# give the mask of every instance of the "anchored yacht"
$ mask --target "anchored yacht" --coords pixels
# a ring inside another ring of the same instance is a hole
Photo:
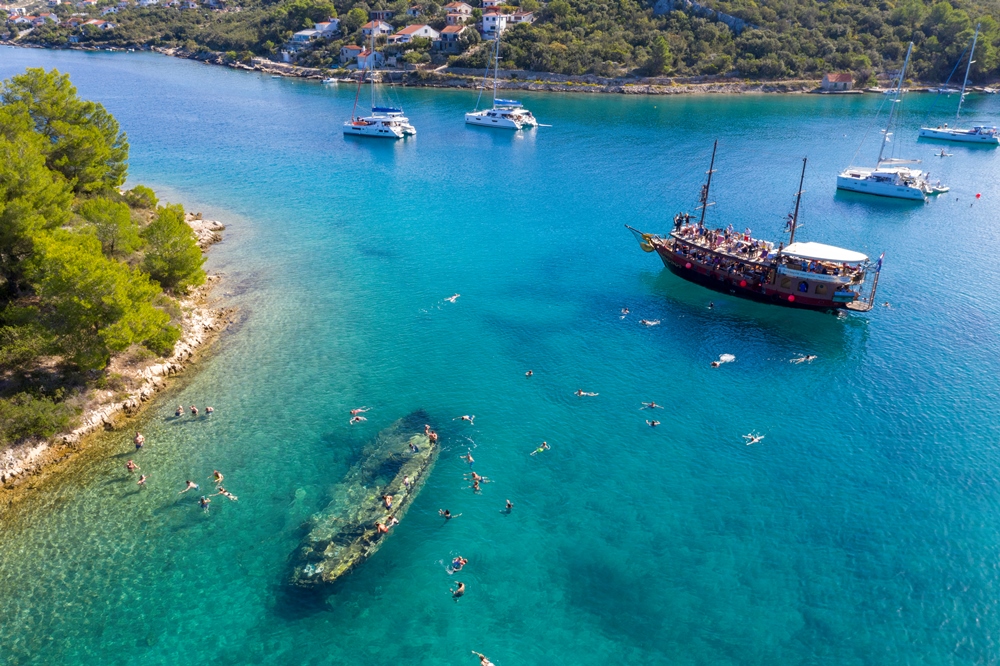
[[[397,139],[416,135],[416,130],[404,115],[401,108],[377,106],[375,100],[375,91],[376,73],[374,69],[368,74],[371,86],[371,115],[363,117],[356,115],[358,100],[365,76],[364,68],[359,76],[358,89],[351,118],[343,123],[343,131],[345,135],[364,136],[378,138]],[[371,60],[373,67],[375,63],[374,38],[374,33],[372,39]]]
[[[1000,136],[996,127],[976,126],[970,129],[964,129],[953,127],[944,124],[936,127],[921,127],[918,136],[925,138],[950,141],[994,145],[1000,145]],[[966,71],[959,97],[956,119],[959,120],[966,93],[966,88],[977,41],[980,25],[977,24],[970,49]]]
[[[538,122],[528,110],[524,109],[521,102],[514,100],[500,99],[496,98],[499,60],[500,36],[499,31],[494,39],[494,48],[491,56],[494,66],[493,89],[493,108],[484,110],[478,110],[479,102],[488,77],[490,61],[488,60],[484,83],[475,111],[466,113],[465,118],[467,124],[505,129],[510,129],[515,131],[538,126]]]

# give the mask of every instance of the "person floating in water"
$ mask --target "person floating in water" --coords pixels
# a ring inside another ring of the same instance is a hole
[[[145,439],[141,432],[137,431],[133,440],[135,445],[136,452],[143,447]]]
[[[655,427],[661,424],[660,423],[660,422],[656,420],[646,420],[646,423],[651,427]]]
[[[663,408],[663,406],[658,404],[654,402],[643,402],[641,409],[648,409]]]
[[[529,369],[525,374],[526,377],[529,377],[533,376],[533,371]]]
[[[579,388],[575,393],[578,397],[594,397],[600,394],[593,392],[586,392]]]
[[[513,507],[513,503],[508,499],[506,500],[505,501],[505,512],[509,514],[510,513],[511,513]]]
[[[453,420],[460,420],[468,422],[474,426],[475,415],[463,415],[459,417],[454,417]]]
[[[790,360],[791,363],[800,364],[804,362],[810,362],[818,358],[816,355],[806,355],[800,357],[794,358]]]
[[[129,473],[133,473],[140,468],[134,461],[129,459],[125,466]]]
[[[476,652],[477,651],[472,651],[473,654],[477,656],[480,660],[480,666],[495,666],[484,654]]]
[[[468,463],[471,468],[475,461],[471,453],[471,449],[467,449],[467,453],[459,457],[464,460]]]
[[[179,405],[175,411],[175,417],[180,417],[183,415],[184,409],[182,405]]]
[[[199,412],[198,408],[194,405],[190,405],[190,411],[193,417],[194,416],[198,416]]]
[[[419,453],[420,449],[412,440],[408,442],[408,446],[412,454],[413,453]]]
[[[540,446],[533,451],[530,455],[534,456],[542,452],[551,449],[547,442],[543,441]]]
[[[458,298],[460,297],[460,293],[456,293],[451,296],[443,299],[452,303],[455,303]]]
[[[450,520],[453,518],[457,518],[463,514],[452,514],[449,509],[439,510],[439,515],[445,518],[446,521]]]
[[[207,497],[202,495],[199,500],[199,504],[203,510],[207,513],[209,510],[209,505],[212,501]]]
[[[629,309],[627,307],[623,307],[621,310],[620,319],[624,319],[629,313]]]
[[[465,582],[457,581],[457,587],[453,590],[451,590],[452,596],[456,600],[463,596],[466,590]]]
[[[456,556],[451,563],[451,567],[454,572],[460,571],[468,561],[467,559],[460,556]]]
[[[754,444],[761,442],[765,436],[761,435],[752,432],[742,436],[748,446]]]
[[[731,354],[722,354],[717,361],[713,361],[711,364],[711,367],[716,368],[720,367],[722,364],[731,362],[735,361],[735,356]]]
[[[714,309],[714,302],[710,302],[708,306],[708,309]]]
[[[187,480],[185,489],[179,492],[178,494],[182,494],[187,492],[192,489],[199,490],[199,485],[190,480]]]
[[[214,413],[214,408],[211,406],[207,406],[206,405],[205,410],[206,415],[210,415]]]
[[[660,320],[653,320],[641,319],[639,323],[643,325],[648,327],[655,326],[660,324]]]
[[[138,486],[143,487],[147,487],[146,484],[147,476],[145,475],[141,475],[137,483]]]
[[[371,408],[364,407],[360,408],[350,409],[350,415],[353,417],[371,410],[369,409]],[[427,426],[424,427],[427,428]]]
[[[352,416],[349,422],[350,425],[354,425],[354,424],[367,421],[368,420],[364,417],[359,415],[354,415],[356,416]]]
[[[214,470],[211,479],[216,485],[220,485],[224,479],[224,475],[217,470]]]

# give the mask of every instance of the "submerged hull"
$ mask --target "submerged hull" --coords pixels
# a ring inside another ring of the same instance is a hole
[[[422,428],[428,420],[425,412],[419,411],[399,420],[381,431],[363,451],[361,458],[333,490],[331,501],[325,509],[312,517],[310,530],[293,556],[289,584],[302,588],[318,588],[332,583],[355,568],[378,550],[391,531],[381,534],[376,527],[376,522],[386,523],[391,518],[401,520],[429,474],[437,457],[439,446],[430,442]],[[387,510],[383,505],[382,495],[392,495],[393,509]],[[417,445],[418,452],[411,451],[410,443]],[[409,488],[404,483],[404,477],[409,477]]]
[[[981,134],[966,130],[925,128],[921,128],[918,135],[923,138],[956,142],[970,143],[982,145],[1000,145],[1000,138],[995,134]]]

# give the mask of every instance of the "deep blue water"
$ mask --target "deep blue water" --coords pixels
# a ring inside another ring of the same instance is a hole
[[[522,98],[547,127],[521,135],[464,127],[461,115],[475,103],[474,91],[397,91],[420,135],[392,145],[341,137],[355,91],[238,72],[158,56],[1,49],[0,77],[37,65],[69,72],[83,95],[103,102],[130,135],[130,179],[228,224],[224,242],[211,250],[210,268],[225,274],[217,302],[240,308],[241,321],[199,370],[142,418],[148,445],[137,457],[151,487],[141,495],[122,468],[132,449],[127,431],[82,456],[4,520],[0,552],[0,662],[7,664],[474,664],[472,648],[498,664],[997,664],[1000,527],[998,232],[998,152],[953,145],[951,158],[932,157],[939,145],[915,142],[916,128],[935,102],[912,94],[894,141],[954,189],[924,206],[834,194],[835,174],[850,161],[880,99],[869,96],[715,96],[679,98],[529,94]],[[622,224],[663,232],[676,211],[693,207],[715,137],[720,142],[711,218],[779,241],[804,156],[809,156],[799,240],[828,242],[886,257],[878,298],[893,306],[843,318],[739,301],[678,280],[637,246]],[[310,605],[282,585],[304,523],[377,430],[415,409],[426,409],[443,436],[444,452],[428,484],[384,548],[326,598]],[[222,470],[239,503],[216,500],[207,516],[180,490],[188,477],[203,483],[212,469]],[[467,446],[492,482],[476,497],[463,478]],[[174,404],[215,405],[211,420],[172,419]],[[968,99],[969,118],[993,119],[1000,103],[981,96]],[[640,401],[664,403],[657,429],[647,428]],[[347,409],[372,405],[367,424],[349,427]],[[457,553],[471,560],[460,576],[449,576],[444,565]],[[469,587],[457,604],[448,593],[456,577]],[[741,435],[753,430],[767,435],[760,445],[744,446]],[[737,360],[714,370],[708,364],[724,352]],[[819,356],[811,365],[788,363],[806,352]],[[878,149],[870,142],[859,161],[870,164]],[[437,509],[463,513],[445,526]],[[450,420],[475,413],[475,427]],[[527,455],[544,438],[553,449]],[[933,119],[948,120],[949,101]],[[577,387],[600,395],[579,400]]]

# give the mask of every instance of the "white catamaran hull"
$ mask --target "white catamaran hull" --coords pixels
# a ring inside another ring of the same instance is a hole
[[[947,141],[972,143],[990,145],[1000,145],[1000,137],[996,134],[980,133],[973,130],[921,128],[919,132],[920,137]]]
[[[488,111],[470,112],[465,114],[465,119],[467,124],[505,129],[520,130],[526,127],[533,127],[537,124],[532,118],[528,118],[509,115],[501,111]]]
[[[875,181],[865,177],[841,174],[837,180],[837,188],[843,190],[869,194],[878,196],[914,200],[926,200],[924,191],[915,186],[895,184],[897,183]]]
[[[345,135],[363,136],[376,138],[399,139],[404,137],[403,131],[397,127],[383,125],[380,123],[375,123],[367,124],[348,121],[344,123],[343,130]]]

